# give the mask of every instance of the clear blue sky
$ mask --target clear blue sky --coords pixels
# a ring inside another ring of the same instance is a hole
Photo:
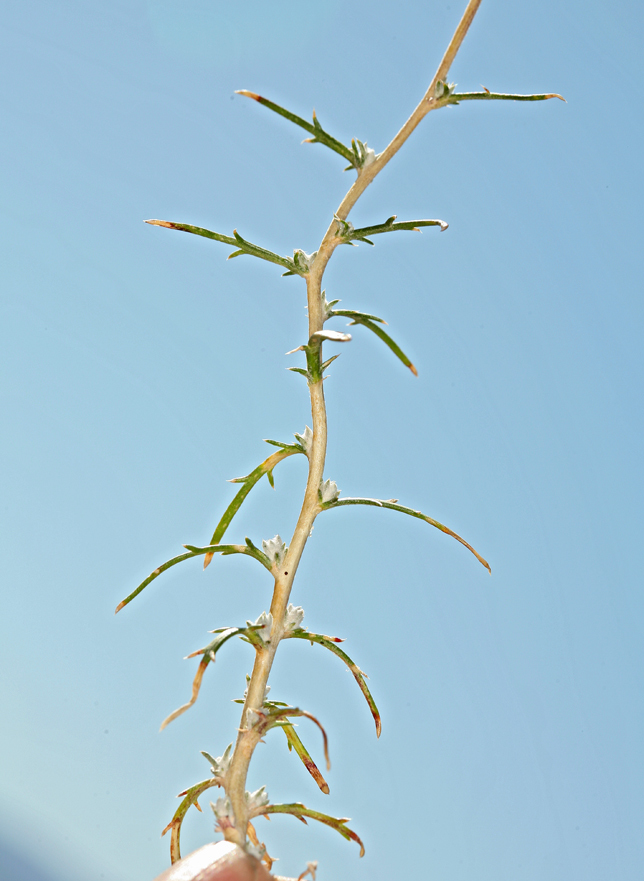
[[[431,114],[360,202],[352,218],[360,226],[386,219],[444,218],[450,230],[392,235],[335,254],[326,278],[327,296],[382,316],[419,369],[417,380],[367,331],[358,327],[326,381],[331,439],[327,472],[345,494],[398,498],[457,529],[492,563],[492,578],[460,545],[422,523],[385,510],[346,508],[320,516],[293,591],[310,630],[346,637],[346,649],[366,671],[384,718],[380,742],[353,679],[332,656],[294,640],[279,652],[271,695],[313,711],[328,728],[333,764],[329,796],[322,796],[277,731],[260,750],[249,781],[278,801],[296,801],[352,819],[368,854],[329,831],[279,817],[258,826],[282,873],[298,875],[308,859],[320,860],[319,881],[425,877],[451,881],[640,881],[643,869],[642,562],[642,115],[644,14],[640,3],[485,1],[450,74],[463,90],[561,92],[569,102],[469,104]],[[226,263],[226,246],[142,224],[152,216],[241,234],[282,254],[314,250],[353,176],[327,149],[299,144],[304,133],[233,91],[254,89],[307,118],[314,107],[323,125],[343,140],[359,137],[381,151],[423,94],[466,3],[424,2],[358,4],[195,0],[5,0],[2,17],[2,296],[0,304],[2,670],[0,848],[47,870],[38,881],[147,881],[167,865],[168,842],[158,837],[176,806],[175,794],[209,774],[199,749],[219,755],[233,736],[252,650],[232,643],[208,673],[198,705],[159,735],[160,720],[188,698],[196,661],[182,661],[217,627],[253,619],[269,605],[269,578],[249,559],[233,557],[173,569],[115,618],[113,608],[150,570],[189,543],[204,544],[235,489],[224,480],[248,472],[270,452],[261,438],[287,440],[310,421],[306,388],[284,353],[305,341],[304,285],[251,257]],[[276,470],[276,490],[259,485],[229,532],[231,540],[289,537],[300,505],[305,463],[292,459]],[[186,850],[212,839],[213,817],[208,809],[185,822]],[[321,759],[318,733],[299,728],[315,758]]]

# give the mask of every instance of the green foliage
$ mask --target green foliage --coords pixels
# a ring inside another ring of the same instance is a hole
[[[243,238],[235,229],[232,237],[188,224],[157,220],[148,223],[205,237],[233,248],[228,258],[247,255],[281,266],[285,275],[296,275],[305,280],[309,313],[308,341],[293,351],[305,354],[306,366],[288,368],[306,378],[310,395],[313,426],[295,435],[295,443],[266,440],[278,449],[247,475],[231,481],[241,486],[219,520],[208,545],[184,545],[186,551],[159,566],[117,606],[117,613],[168,568],[203,555],[205,568],[216,555],[242,554],[256,559],[274,582],[271,609],[243,627],[223,627],[213,631],[215,637],[203,648],[187,656],[200,658],[189,701],[169,715],[162,728],[189,709],[197,700],[205,671],[226,643],[237,637],[252,647],[255,657],[253,672],[248,679],[236,741],[218,759],[205,752],[213,776],[181,792],[182,801],[165,831],[171,830],[171,861],[180,858],[180,829],[189,809],[208,788],[221,787],[225,795],[212,804],[219,830],[228,839],[263,857],[270,869],[272,860],[259,844],[251,820],[258,815],[289,814],[304,822],[312,818],[336,830],[346,839],[359,843],[361,856],[365,849],[358,835],[346,826],[347,820],[308,809],[302,803],[271,804],[264,787],[251,794],[245,789],[248,767],[255,747],[273,727],[283,729],[289,750],[298,756],[322,793],[329,794],[329,786],[294,727],[293,719],[306,718],[318,726],[322,734],[326,764],[330,770],[326,732],[318,720],[307,711],[268,698],[268,679],[275,654],[282,639],[300,639],[327,649],[347,665],[368,705],[379,737],[381,730],[381,717],[363,672],[338,645],[342,640],[314,633],[301,626],[304,610],[289,603],[294,578],[315,518],[324,511],[346,506],[370,506],[391,510],[420,519],[463,544],[489,572],[490,565],[467,541],[443,524],[416,509],[399,504],[397,499],[342,498],[335,482],[324,478],[327,430],[323,386],[325,372],[338,355],[323,359],[324,343],[349,343],[351,335],[323,327],[328,320],[341,317],[374,333],[414,375],[418,375],[414,364],[382,326],[386,322],[374,314],[336,307],[339,300],[327,302],[322,287],[323,273],[336,247],[361,242],[371,245],[373,236],[437,226],[444,232],[448,224],[441,220],[415,220],[399,222],[394,214],[382,222],[356,229],[346,218],[360,195],[429,111],[472,100],[538,101],[560,96],[552,94],[517,95],[483,92],[459,93],[445,80],[450,66],[481,1],[471,0],[426,95],[388,147],[380,155],[355,138],[349,147],[325,131],[314,112],[311,124],[290,111],[254,93],[239,91],[309,133],[308,143],[321,143],[348,161],[358,177],[331,220],[318,250],[311,254],[295,247],[292,257],[282,257]],[[308,457],[308,474],[300,514],[288,548],[279,535],[262,541],[261,549],[248,537],[243,544],[221,544],[237,512],[264,475],[274,485],[273,471],[280,462],[298,453]]]

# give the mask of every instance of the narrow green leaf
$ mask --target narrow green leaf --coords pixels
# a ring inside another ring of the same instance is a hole
[[[293,454],[296,453],[303,453],[303,449],[297,445],[284,443],[270,439],[264,439],[264,442],[281,448],[284,450],[291,450]]]
[[[387,322],[379,317],[371,314],[353,310],[339,310],[329,309],[327,312],[327,317],[330,318],[336,316],[348,317],[357,321],[361,319],[365,319],[383,324],[387,324]],[[329,304],[330,307],[333,304]]]
[[[242,251],[248,254],[285,267],[290,271],[297,271],[298,268],[293,259],[286,257],[282,257],[249,241],[244,239],[238,234],[237,230],[233,230],[233,234],[235,239],[235,243],[239,245]]]
[[[322,372],[335,360],[341,356],[337,354],[324,361],[321,365],[321,368],[320,368]]]
[[[212,239],[229,245],[236,246],[236,242],[234,238],[222,235],[204,228],[192,225],[161,220],[146,220],[145,222],[151,225],[187,232]]]
[[[193,552],[188,552],[175,557],[155,569],[141,584],[116,607],[115,614],[132,601],[144,589],[163,572],[175,565],[194,556]]]
[[[366,317],[361,313],[357,313],[352,310],[334,310],[329,313],[329,317],[342,316],[353,318],[351,325],[362,325],[369,329],[380,338],[412,373],[416,376],[418,375],[417,370],[415,366],[398,345],[382,328],[377,325],[371,317]],[[374,319],[378,321],[382,322],[382,319]]]
[[[254,546],[243,545],[217,545],[210,545],[203,547],[188,545],[183,545],[195,556],[213,553],[221,553],[223,556],[235,554],[245,554],[255,558],[271,572],[271,568],[268,559],[259,549]]]
[[[322,127],[314,112],[312,124],[282,107],[255,93],[245,90],[239,90],[235,93],[251,98],[276,113],[292,122],[314,136],[309,142],[316,143],[321,143],[342,156],[351,163],[353,167],[358,167],[356,156],[353,151],[327,133]]]
[[[540,101],[555,98],[565,101],[567,100],[560,95],[555,93],[543,94],[518,94],[496,93],[485,90],[483,92],[461,93],[452,93],[448,98],[447,103],[452,104],[457,104],[461,101],[472,100],[498,100],[521,101]]]
[[[439,226],[443,232],[448,228],[448,224],[444,221],[440,220],[419,220],[398,222],[394,222],[395,215],[382,224],[361,228],[351,230],[346,233],[343,233],[343,237],[349,241],[353,239],[362,239],[366,236],[371,236],[384,233],[398,231],[418,231],[420,227]]]
[[[210,541],[211,546],[219,544],[229,525],[253,487],[257,484],[264,474],[271,474],[277,464],[292,455],[304,452],[300,448],[291,444],[287,445],[268,440],[270,444],[281,447],[280,451],[275,453],[270,456],[249,474],[245,477],[235,479],[230,482],[238,482],[244,484],[228,506],[222,517],[217,525]],[[213,557],[213,553],[207,553],[204,562],[205,569]]]
[[[335,818],[317,811],[306,808],[302,803],[293,803],[291,804],[284,804],[270,805],[258,808],[251,813],[251,818],[258,815],[279,814],[290,814],[302,820],[308,818],[316,820],[334,829],[338,832],[347,840],[354,840],[360,847],[360,857],[364,856],[365,850],[364,846],[361,840],[355,832],[351,830],[344,824],[349,821],[345,818]]]
[[[385,501],[376,499],[362,498],[344,498],[327,503],[323,507],[326,509],[334,508],[346,505],[366,505],[386,508],[404,513],[416,518],[423,520],[448,535],[454,538],[468,549],[487,570],[491,573],[491,568],[487,562],[472,546],[456,533],[436,520],[425,515],[421,512],[399,504],[393,501]]]
[[[283,638],[295,638],[304,639],[326,648],[342,660],[347,666],[354,677],[368,704],[375,723],[378,738],[381,732],[381,719],[379,711],[365,680],[366,675],[338,645],[332,638],[324,635],[312,633],[302,627],[285,633]]]
[[[286,369],[297,373],[303,376],[308,380],[312,379],[311,378],[309,373],[306,369],[297,367],[290,367]]]
[[[282,257],[242,238],[235,229],[233,233],[233,237],[225,236],[207,229],[187,224],[171,222],[160,220],[147,220],[146,223],[161,227],[183,231],[212,239],[235,247],[234,251],[228,255],[227,260],[243,254],[257,257],[281,266],[285,267],[290,271],[286,274],[295,274],[302,275],[303,273],[298,267],[293,259],[286,257]]]
[[[201,754],[203,755],[213,768],[216,766],[217,762],[215,758],[206,751],[200,750]]]

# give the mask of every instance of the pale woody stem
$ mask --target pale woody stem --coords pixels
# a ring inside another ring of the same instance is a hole
[[[247,708],[258,708],[262,706],[267,683],[276,650],[283,633],[284,620],[293,582],[302,553],[316,517],[320,510],[318,492],[323,475],[327,441],[327,422],[322,379],[309,386],[311,400],[313,435],[309,457],[309,470],[304,500],[284,565],[276,577],[270,610],[273,617],[273,624],[269,646],[257,651],[232,761],[227,777],[227,793],[231,800],[236,826],[225,830],[226,838],[244,845],[248,818],[245,797],[247,772],[253,752],[260,738],[252,731],[244,729]],[[309,317],[309,336],[322,329],[326,318],[321,288],[322,272],[307,274],[307,293]]]
[[[320,510],[318,492],[323,477],[327,442],[327,422],[322,379],[309,386],[312,412],[313,436],[309,457],[309,470],[304,500],[283,568],[276,575],[270,610],[274,618],[269,646],[257,651],[232,761],[227,776],[226,790],[232,805],[236,826],[225,830],[225,838],[241,845],[245,845],[248,814],[245,796],[248,767],[259,738],[253,731],[245,728],[247,708],[261,708],[275,653],[283,634],[284,619],[296,571],[315,519]],[[445,102],[434,98],[436,81],[445,81],[450,67],[482,0],[470,0],[440,65],[423,99],[385,150],[366,168],[362,170],[338,209],[337,216],[344,220],[368,185],[397,152],[426,114],[432,110],[444,106]],[[326,318],[321,287],[325,267],[341,239],[335,235],[337,222],[333,221],[324,237],[315,260],[306,277],[309,320],[309,336],[322,329]]]

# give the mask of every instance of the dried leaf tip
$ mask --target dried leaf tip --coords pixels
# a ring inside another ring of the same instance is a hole
[[[172,229],[176,226],[170,222],[156,219],[150,219],[144,221],[145,223],[158,226]]]
[[[556,93],[546,94],[545,97],[546,99],[555,98],[557,98],[561,100],[565,103],[567,103],[566,99],[562,96]]]
[[[410,363],[409,365],[409,369],[410,369],[414,376],[418,376],[418,372],[414,364]]]
[[[262,97],[257,94],[247,90],[236,90],[234,94],[239,94],[248,97],[257,101],[259,101]]]
[[[116,614],[120,611],[121,611],[125,604],[125,601],[121,601],[117,606],[115,610],[115,614]]]

